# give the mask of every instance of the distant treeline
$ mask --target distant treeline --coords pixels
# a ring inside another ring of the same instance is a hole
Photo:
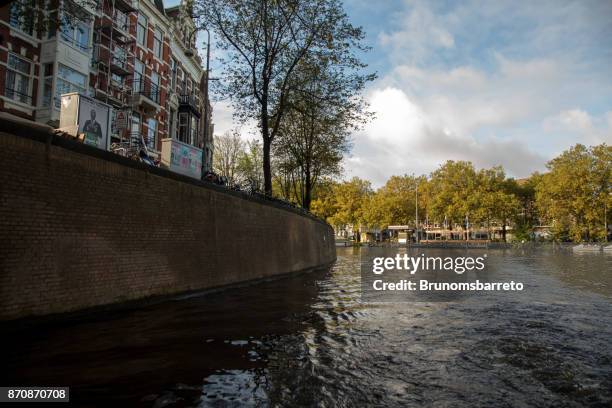
[[[449,225],[464,225],[467,217],[470,224],[484,227],[512,225],[516,239],[529,239],[534,225],[549,225],[554,240],[567,241],[602,241],[606,239],[606,227],[611,220],[612,147],[604,144],[588,147],[578,144],[547,163],[547,173],[535,173],[525,179],[516,180],[507,177],[502,167],[477,170],[470,161],[447,161],[428,176],[392,176],[383,187],[374,190],[369,181],[357,178],[342,182],[328,180],[318,186],[311,207],[312,212],[325,219],[334,226],[355,225],[384,228],[390,225],[415,225],[415,202],[418,196],[419,221]]]

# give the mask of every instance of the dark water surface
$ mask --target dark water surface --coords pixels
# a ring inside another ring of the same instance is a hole
[[[338,248],[338,261],[332,269],[219,293],[180,299],[133,310],[82,318],[35,328],[6,328],[3,333],[1,385],[54,385],[71,387],[71,400],[78,406],[182,407],[187,406],[288,406],[541,407],[612,407],[612,256],[603,254],[575,254],[547,249],[531,250],[488,250],[488,262],[496,281],[519,280],[526,286],[522,292],[479,292],[451,302],[366,303],[360,302],[360,256],[380,251],[393,255],[397,250]]]

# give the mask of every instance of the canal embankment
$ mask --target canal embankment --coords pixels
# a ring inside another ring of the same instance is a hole
[[[281,204],[226,189],[118,156],[54,134],[51,128],[2,116],[0,124],[0,320],[61,313],[149,298],[224,287],[321,267],[335,261],[334,232],[324,221]]]

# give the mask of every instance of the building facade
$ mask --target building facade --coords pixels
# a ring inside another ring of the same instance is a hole
[[[203,155],[205,169],[212,162],[212,129],[212,108],[202,85],[207,77],[195,46],[195,26],[185,3],[166,9],[162,0],[99,0],[90,4],[68,0],[60,0],[44,10],[46,24],[36,24],[19,13],[18,7],[9,4],[0,8],[0,110],[53,126],[58,128],[62,94],[76,92],[93,97],[111,105],[111,141],[118,143],[143,142],[153,157],[159,157],[163,139],[171,138],[211,152]]]

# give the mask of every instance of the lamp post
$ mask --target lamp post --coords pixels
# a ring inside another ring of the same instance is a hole
[[[208,112],[209,100],[209,81],[212,80],[209,76],[210,50],[210,32],[206,27],[196,28],[190,35],[189,40],[189,47],[185,52],[186,57],[192,57],[196,54],[192,48],[194,37],[197,31],[202,30],[206,31],[207,35],[206,69],[205,88],[204,119],[204,131],[202,149],[201,178],[204,178],[205,164],[205,156],[206,152],[205,145],[209,130]]]

